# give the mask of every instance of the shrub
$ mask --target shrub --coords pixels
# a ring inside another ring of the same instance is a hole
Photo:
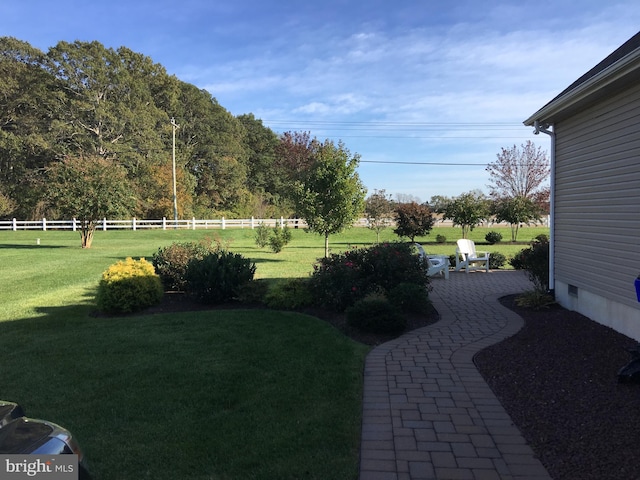
[[[505,255],[499,252],[492,252],[490,253],[489,262],[489,268],[492,269],[497,269],[501,268],[505,265],[506,261],[506,259]]]
[[[270,229],[265,223],[260,223],[258,227],[255,230],[255,242],[258,247],[262,248],[266,247],[269,242],[269,237]]]
[[[403,282],[412,283],[426,287],[430,283],[427,275],[428,267],[427,262],[415,254],[411,243],[391,242],[364,248],[355,248],[339,254],[333,254],[328,257],[320,259],[315,265],[310,281],[310,288],[320,305],[342,312],[349,306],[373,292],[380,290],[385,293]]]
[[[439,234],[437,235],[436,236],[436,241],[438,244],[442,244],[446,243],[446,236],[442,235],[443,234]]]
[[[164,294],[160,278],[155,272],[153,265],[142,258],[138,260],[128,259],[116,263],[103,272],[98,288],[96,300],[99,310],[109,313],[127,313],[141,310],[150,306],[161,302]]]
[[[405,329],[407,324],[406,319],[387,299],[379,295],[372,295],[359,300],[346,310],[347,323],[352,327],[364,332],[373,333],[396,333]]]
[[[210,240],[204,240],[198,243],[194,242],[189,242],[181,243],[175,242],[168,246],[159,248],[152,258],[152,262],[165,288],[169,290],[184,291],[186,286],[186,279],[185,277],[188,263],[193,259],[201,259],[205,256],[220,249],[220,246],[213,246]]]
[[[281,252],[284,247],[290,242],[292,236],[291,231],[287,225],[281,228],[277,226],[273,228],[271,235],[269,239],[269,244],[273,252],[277,253]]]
[[[549,241],[547,236],[543,234],[536,237],[531,243],[529,247],[522,250],[511,259],[510,264],[516,269],[527,270],[530,280],[535,284],[535,289],[545,293],[549,287]]]
[[[502,240],[502,236],[499,232],[491,231],[485,235],[485,239],[488,243],[492,245],[496,243],[498,243]]]
[[[314,298],[309,287],[309,282],[308,278],[293,278],[276,282],[268,291],[265,296],[264,302],[269,308],[280,309],[294,309],[308,306],[313,304]]]
[[[254,263],[238,254],[224,251],[219,251],[208,254],[201,259],[195,258],[188,262],[186,274],[186,291],[200,302],[210,304],[217,304],[237,299],[242,288],[253,279],[256,267]]]
[[[399,284],[390,290],[387,295],[389,302],[403,312],[422,313],[426,311],[430,304],[428,297],[428,291],[424,286],[406,282]]]

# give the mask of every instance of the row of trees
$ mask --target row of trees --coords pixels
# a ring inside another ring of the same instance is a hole
[[[405,202],[394,202],[391,196],[386,194],[385,190],[375,191],[366,201],[366,214],[371,228],[376,231],[378,238],[381,231],[392,223],[396,224],[395,231],[398,235],[408,237],[413,241],[415,237],[429,233],[435,221],[433,215],[437,214],[461,227],[462,238],[467,238],[470,231],[476,226],[489,220],[509,223],[511,227],[511,240],[516,242],[518,231],[521,225],[539,222],[542,215],[549,213],[549,188],[545,183],[550,173],[549,161],[545,152],[529,141],[519,147],[514,146],[508,149],[503,148],[494,162],[489,163],[486,169],[490,174],[489,197],[477,189],[455,197],[433,196],[429,203],[419,204],[415,201]]]
[[[124,174],[133,204],[130,213],[142,218],[173,217],[172,127],[170,119],[174,117],[179,125],[176,132],[177,192],[179,215],[205,218],[224,215],[230,217],[257,215],[268,216],[292,211],[292,204],[282,193],[289,180],[286,162],[277,161],[278,151],[288,150],[286,142],[251,114],[234,117],[207,92],[168,74],[164,68],[147,57],[123,47],[116,49],[106,48],[98,42],[60,42],[45,53],[22,41],[9,37],[0,37],[0,191],[0,216],[13,216],[28,219],[45,216],[55,218],[60,214],[58,207],[45,193],[51,170],[59,163],[71,158],[103,162]]]

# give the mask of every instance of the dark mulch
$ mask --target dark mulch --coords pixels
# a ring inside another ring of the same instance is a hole
[[[525,319],[525,327],[515,335],[478,353],[475,358],[476,365],[553,478],[557,480],[640,480],[640,385],[618,383],[618,370],[632,359],[627,349],[637,346],[637,342],[581,315],[556,306],[537,311],[520,308],[514,304],[514,296],[501,299],[502,304],[515,311]],[[396,336],[363,334],[348,327],[342,315],[318,309],[308,309],[303,312],[321,318],[355,340],[368,345],[378,345]],[[149,310],[150,313],[209,309],[213,307],[200,305],[179,294],[168,294],[162,304]],[[438,321],[438,313],[433,309],[426,314],[409,318],[409,331]],[[214,308],[238,308],[237,304]]]
[[[619,383],[617,376],[618,370],[632,359],[627,349],[636,346],[637,342],[581,315],[556,306],[538,312],[514,306],[514,297],[505,297],[500,301],[525,319],[525,327],[514,336],[484,350],[475,356],[476,365],[553,478],[565,480],[615,480],[640,479],[640,385]]]

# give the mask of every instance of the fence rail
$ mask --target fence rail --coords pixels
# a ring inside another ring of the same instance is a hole
[[[272,227],[287,225],[294,228],[307,228],[306,222],[301,219],[286,219],[282,217],[278,219],[259,219],[255,218],[245,219],[227,219],[223,217],[219,219],[187,219],[173,220],[164,218],[157,220],[131,218],[126,220],[116,220],[102,219],[97,226],[97,230],[133,230],[158,229],[166,230],[171,229],[209,229],[246,228],[253,229],[262,224]],[[45,218],[34,221],[23,221],[15,219],[0,222],[0,230],[40,230],[44,231],[51,230],[70,230],[75,231],[79,229],[81,225],[77,219],[65,220],[49,220]],[[445,227],[453,226],[452,221],[438,219],[433,227]],[[354,223],[354,227],[367,227],[369,224],[366,218],[361,218]],[[485,222],[482,226],[509,226],[505,223]],[[544,217],[541,225],[549,226],[548,217]]]

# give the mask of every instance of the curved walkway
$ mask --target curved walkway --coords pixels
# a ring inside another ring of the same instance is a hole
[[[467,273],[451,272],[449,279],[433,278],[430,297],[440,316],[438,323],[411,332],[377,347],[368,355],[365,366],[360,473],[360,480],[547,480],[551,479],[472,362],[474,354],[482,349],[516,333],[524,325],[521,317],[499,304],[497,300],[501,296],[533,288],[523,272],[509,271],[478,272]]]

